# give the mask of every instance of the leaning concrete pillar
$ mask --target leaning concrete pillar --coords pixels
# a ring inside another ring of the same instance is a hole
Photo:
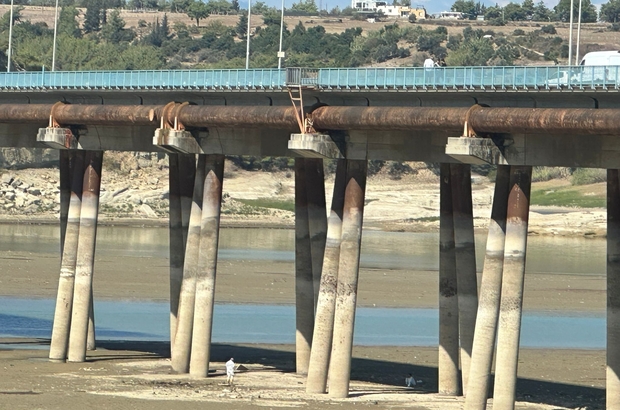
[[[362,232],[363,214],[367,172],[367,160],[348,160],[347,167],[345,198],[343,213],[342,234],[338,275],[337,294],[333,338],[333,346],[329,372],[329,396],[336,398],[344,398],[348,396],[350,379],[355,316]]]
[[[311,245],[311,259],[314,295],[314,301],[315,311],[318,301],[319,291],[323,261],[325,250],[327,223],[325,191],[323,161],[321,158],[305,158],[306,187],[307,191],[309,233]]]
[[[307,393],[326,393],[330,356],[332,345],[332,340],[337,287],[339,261],[341,240],[342,224],[346,177],[346,160],[339,159],[337,165],[330,216],[328,220],[326,241],[316,313],[306,388]]]
[[[507,207],[510,172],[509,166],[497,166],[497,172],[491,217],[488,233],[484,265],[481,282],[479,302],[472,353],[469,381],[465,405],[465,410],[485,410],[489,391],[489,381],[492,364],[500,302],[503,266]]]
[[[607,174],[607,358],[606,381],[606,410],[620,410],[620,404],[620,182],[618,169],[608,169]]]
[[[203,196],[206,155],[198,155],[198,160],[194,185],[193,198],[188,232],[184,265],[183,279],[180,296],[177,327],[172,355],[172,369],[179,373],[185,373],[189,371],[194,315],[196,280],[198,267]]]
[[[61,155],[61,169],[71,170],[69,188],[70,197],[68,206],[61,204],[61,218],[63,207],[67,209],[67,216],[65,220],[65,231],[63,238],[61,265],[56,304],[50,346],[49,358],[53,361],[65,361],[67,357],[74,289],[75,273],[80,223],[81,204],[84,175],[84,151],[77,151],[72,154],[70,159],[65,155]],[[66,196],[62,194],[61,188],[61,201],[66,200]],[[66,177],[61,171],[61,180]],[[72,162],[70,167],[68,161]]]
[[[199,264],[197,274],[193,332],[191,350],[190,374],[200,377],[207,377],[209,368],[216,276],[216,271],[222,195],[222,187],[224,167],[224,155],[206,155],[206,161],[200,239]]]
[[[439,321],[438,390],[440,394],[455,396],[460,393],[459,370],[459,313],[457,295],[457,284],[453,216],[452,185],[450,169],[450,164],[441,164],[440,175],[440,249],[439,272]]]
[[[305,158],[295,158],[295,280],[296,302],[296,373],[301,374],[307,374],[308,369],[314,323],[314,292],[312,270],[312,256],[309,228],[308,215],[307,184]]]
[[[68,357],[68,361],[75,362],[84,362],[86,355],[89,317],[92,289],[92,282],[94,263],[98,212],[103,151],[88,151],[85,156],[85,166],[81,212],[80,216],[79,239],[76,262],[74,292]]]
[[[452,187],[453,215],[457,282],[458,294],[460,349],[460,358],[462,374],[462,393],[466,394],[470,365],[471,355],[478,303],[474,231],[473,224],[471,178],[471,167],[467,164],[450,164]]]
[[[525,166],[511,166],[510,189],[508,201],[503,273],[500,309],[500,316],[497,341],[497,349],[493,409],[498,410],[514,409],[516,388],[518,360],[525,268],[531,180],[531,167]]]

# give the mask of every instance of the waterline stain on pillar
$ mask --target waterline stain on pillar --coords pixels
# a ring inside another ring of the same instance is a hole
[[[496,363],[493,410],[514,410],[516,390],[517,373],[524,283],[531,183],[531,167],[525,166],[511,166],[510,189],[508,200],[504,260],[497,345]]]
[[[101,176],[103,151],[88,151],[85,156],[86,168],[84,174],[82,201],[80,218],[79,239],[76,262],[74,292],[69,345],[68,360],[72,362],[83,362],[86,357],[91,298],[95,251]]]
[[[332,345],[335,305],[337,288],[339,257],[340,251],[346,176],[346,160],[340,159],[337,163],[330,216],[328,220],[325,251],[317,306],[308,374],[306,386],[306,393],[326,393],[330,357]]]
[[[490,378],[499,312],[502,278],[504,254],[506,221],[510,172],[510,167],[499,165],[497,169],[495,188],[487,241],[484,265],[481,282],[478,311],[477,315],[467,394],[465,404],[465,410],[486,410]]]
[[[367,171],[367,160],[347,160],[347,171],[346,184],[339,263],[336,306],[334,324],[333,345],[329,371],[329,396],[336,398],[344,398],[348,396],[349,390],[357,291],[364,205]]]

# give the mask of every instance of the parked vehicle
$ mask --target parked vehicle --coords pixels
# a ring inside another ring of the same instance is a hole
[[[583,82],[606,83],[615,83],[619,82],[620,76],[619,70],[620,68],[620,51],[597,51],[585,54],[580,63],[581,72],[578,75],[579,81]]]

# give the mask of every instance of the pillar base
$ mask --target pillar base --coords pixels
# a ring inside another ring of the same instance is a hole
[[[509,165],[502,151],[505,146],[499,146],[492,138],[451,137],[449,137],[446,147],[446,154],[458,160],[463,163],[470,164],[481,164],[504,165]]]
[[[64,128],[48,127],[46,128],[40,128],[37,135],[37,142],[41,142],[51,148],[58,149],[78,149],[78,140],[70,128]]]
[[[295,133],[297,134],[292,134],[288,143],[288,148],[303,157],[312,158],[323,158],[344,159],[344,149],[341,149],[332,139],[330,135],[318,133],[309,133],[303,134]]]
[[[177,130],[162,128],[157,128],[153,138],[153,145],[160,147],[165,150],[172,153],[195,154],[204,154],[204,152],[197,140],[192,134],[191,132],[184,130]]]

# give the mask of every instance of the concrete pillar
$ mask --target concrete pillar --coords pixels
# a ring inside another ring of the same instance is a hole
[[[183,276],[179,304],[177,326],[172,357],[172,369],[179,373],[188,373],[189,369],[194,317],[195,295],[199,256],[202,209],[206,155],[199,155],[194,184],[193,199],[187,237]]]
[[[531,181],[531,167],[525,166],[511,166],[510,189],[508,201],[503,273],[497,347],[493,410],[514,410],[516,388],[520,330],[521,322],[524,280]]]
[[[441,164],[440,175],[440,249],[439,272],[439,342],[438,365],[438,392],[445,395],[456,396],[460,394],[459,365],[459,314],[457,294],[457,284],[455,251],[451,177],[450,164]]]
[[[224,165],[224,155],[206,155],[206,162],[201,225],[199,259],[199,267],[197,274],[193,332],[191,350],[190,375],[201,377],[207,377],[209,368],[216,276],[216,271],[221,208]]]
[[[82,194],[84,175],[84,151],[77,151],[70,157],[61,154],[61,181],[66,178],[65,172],[71,171],[69,187],[69,204],[61,204],[61,218],[63,211],[63,207],[67,209],[67,216],[65,220],[65,234],[61,231],[63,244],[61,246],[62,252],[60,273],[55,312],[51,337],[49,358],[53,361],[65,361],[67,357],[73,299],[76,263],[79,233]],[[67,199],[61,190],[61,202]]]
[[[355,315],[361,244],[364,203],[367,172],[367,160],[347,160],[347,169],[345,199],[343,213],[342,232],[338,276],[336,308],[335,312],[332,353],[329,371],[329,396],[336,398],[344,398],[348,396],[350,379]]]
[[[308,369],[314,323],[314,292],[312,270],[312,254],[309,227],[306,168],[306,158],[295,158],[295,281],[296,303],[296,373],[301,374],[307,374]]]
[[[72,168],[72,164],[75,160],[75,151],[63,150],[59,150],[59,174],[60,196],[60,210],[59,214],[60,226],[60,253],[62,258],[64,247],[66,229],[67,225],[71,194]]]
[[[180,190],[179,159],[179,154],[168,153],[169,169],[169,234],[170,286],[170,332],[171,352],[174,348],[174,338],[176,331],[178,307],[182,280],[183,272],[184,246],[183,238]]]
[[[336,298],[341,238],[346,176],[346,160],[340,159],[337,164],[330,216],[328,220],[326,241],[316,313],[306,388],[307,393],[325,393],[326,390],[334,324],[334,317]]]
[[[308,214],[309,233],[311,245],[311,257],[315,312],[318,302],[319,292],[326,240],[327,222],[323,160],[320,158],[306,158],[305,162]]]
[[[88,333],[87,334],[87,351],[92,351],[96,350],[96,334],[95,327],[94,304],[94,299],[93,288],[91,285],[91,291],[89,307]]]
[[[194,188],[196,173],[196,156],[192,154],[178,154],[179,169],[180,189],[181,213],[181,222],[183,238],[183,245],[185,249],[189,227],[189,222],[192,208]]]
[[[510,172],[509,167],[499,165],[497,169],[495,188],[487,241],[484,265],[481,281],[479,303],[474,338],[469,380],[465,406],[465,410],[482,410],[486,409],[489,387],[489,381],[492,364],[500,302],[503,266],[507,207]]]
[[[466,395],[470,366],[471,355],[478,303],[474,231],[473,224],[471,180],[471,167],[467,164],[450,164],[451,173],[455,251],[459,314],[460,356],[462,380],[462,393]]]
[[[68,361],[73,362],[83,362],[86,357],[89,318],[92,289],[92,280],[94,264],[97,225],[103,151],[88,151],[85,155],[85,167],[79,233],[79,241],[77,249],[73,303],[69,344]]]
[[[607,174],[607,358],[606,381],[606,410],[620,410],[620,404],[620,182],[618,169],[608,169]]]

